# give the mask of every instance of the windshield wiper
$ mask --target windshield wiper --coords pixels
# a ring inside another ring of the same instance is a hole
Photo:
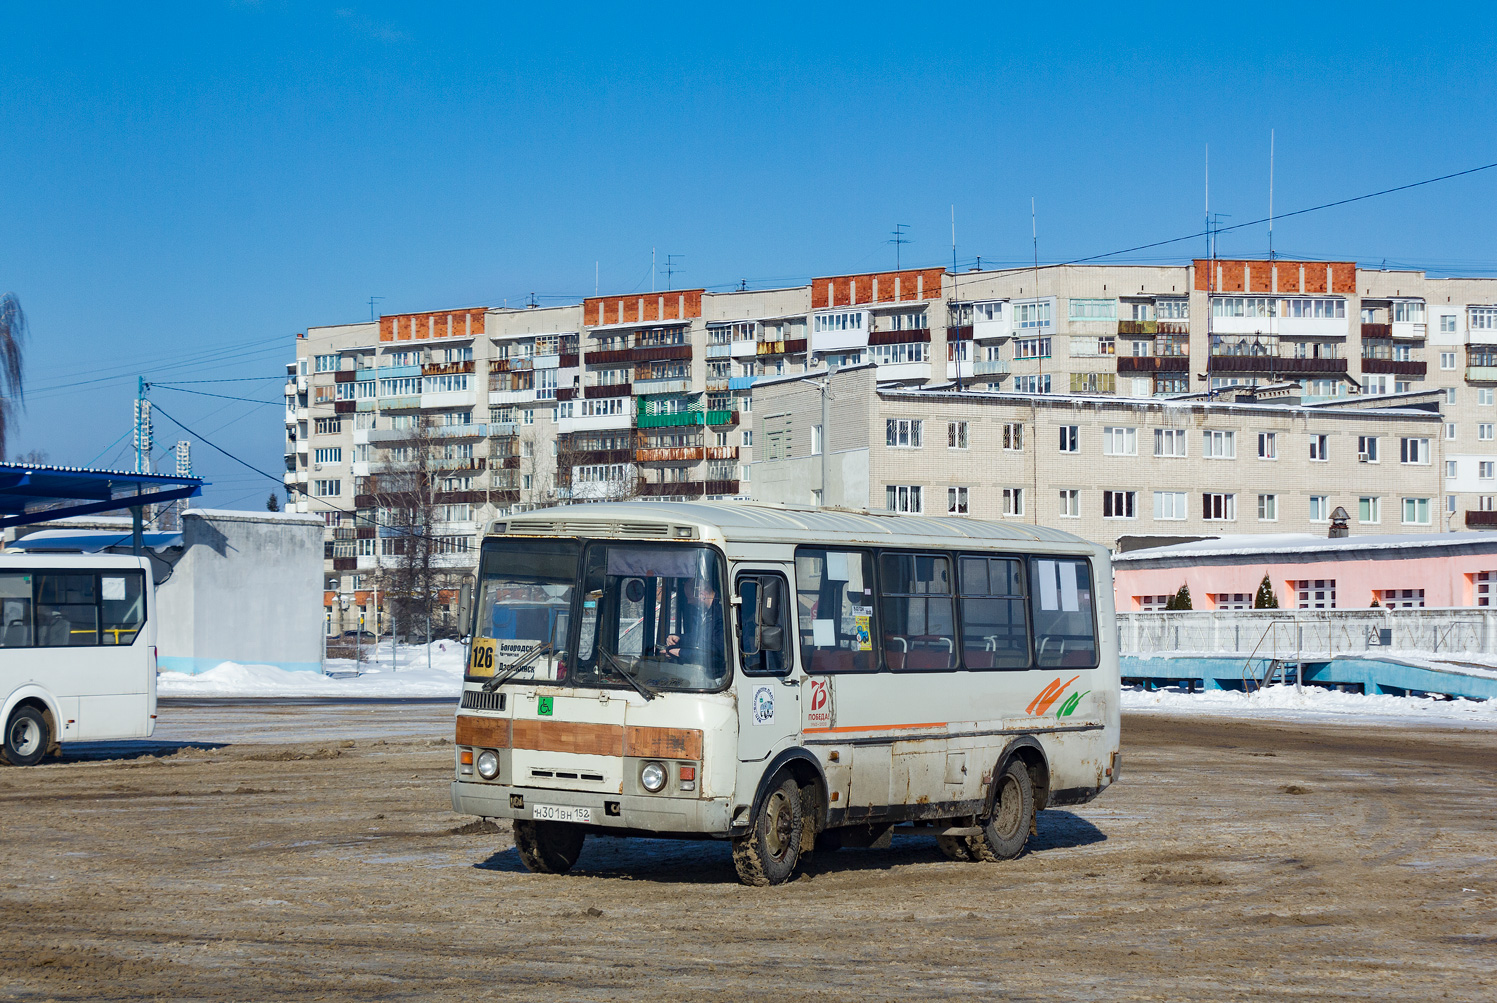
[[[656,693],[627,671],[619,660],[613,655],[599,647],[598,652],[601,657],[607,660],[608,665],[633,688],[648,701],[654,699]]]
[[[481,687],[484,692],[492,692],[534,661],[541,655],[550,651],[552,647],[551,641],[542,641],[525,652],[515,661],[505,668],[502,674],[497,675],[485,682]]]

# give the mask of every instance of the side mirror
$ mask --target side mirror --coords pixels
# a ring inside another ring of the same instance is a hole
[[[470,633],[470,628],[473,605],[472,584],[466,582],[461,585],[459,592],[458,615],[458,628],[460,636]]]

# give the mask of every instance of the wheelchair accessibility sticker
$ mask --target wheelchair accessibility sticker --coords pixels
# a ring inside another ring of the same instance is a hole
[[[774,691],[772,686],[766,685],[759,685],[754,687],[752,694],[752,721],[754,725],[765,725],[774,723],[775,718],[774,703]]]

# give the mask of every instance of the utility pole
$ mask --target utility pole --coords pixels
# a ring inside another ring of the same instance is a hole
[[[138,377],[137,397],[134,406],[134,430],[135,474],[150,473],[151,453],[153,446],[150,413],[150,403],[147,397],[149,385],[142,377]],[[143,532],[144,510],[142,505],[130,506],[132,518],[132,553],[138,557],[143,554]]]

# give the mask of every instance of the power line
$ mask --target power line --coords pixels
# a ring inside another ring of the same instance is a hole
[[[1285,213],[1276,214],[1272,219],[1279,220],[1345,205],[1497,168],[1497,162],[1437,177],[1406,184]],[[1120,250],[1073,259],[1057,263],[1063,265],[1076,264],[1152,248],[1263,224],[1269,221],[1269,216],[1259,219],[1224,227],[1219,226],[1180,237],[1138,245]]]
[[[181,393],[228,400],[246,402],[266,406],[281,406],[282,401],[269,402],[253,399],[194,390],[185,389],[168,384],[148,383],[148,387],[168,390]]]

